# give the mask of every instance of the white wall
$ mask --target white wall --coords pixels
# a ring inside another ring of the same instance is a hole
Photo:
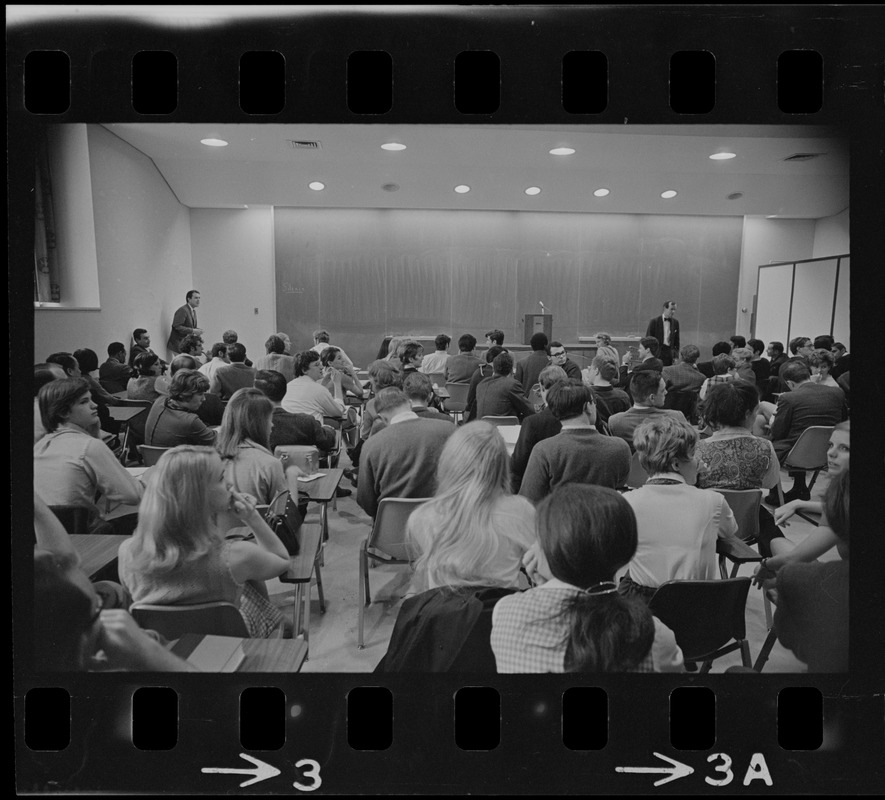
[[[815,226],[813,248],[813,258],[820,258],[850,253],[849,222],[849,210],[847,209],[839,214],[831,217],[815,220]]]
[[[735,333],[749,337],[754,295],[757,287],[758,267],[766,263],[812,258],[815,233],[815,220],[768,219],[757,217],[744,217],[744,223],[741,262],[741,271],[738,289],[738,304],[735,328]]]
[[[248,357],[253,360],[264,353],[264,341],[276,330],[273,212],[270,207],[254,209],[192,209],[190,214],[193,270],[193,287],[202,293],[198,318],[207,350],[228,329],[236,329],[240,342],[246,346]]]
[[[175,308],[183,303],[186,291],[191,288],[191,251],[189,210],[180,204],[150,159],[97,124],[86,127],[88,154],[78,151],[77,158],[87,160],[91,180],[83,179],[70,203],[91,205],[94,212],[95,259],[97,266],[100,308],[95,310],[35,309],[35,361],[41,361],[51,352],[90,347],[104,360],[108,343],[118,340],[128,344],[134,327],[148,328],[157,352],[163,352]],[[85,250],[74,257],[86,258]]]

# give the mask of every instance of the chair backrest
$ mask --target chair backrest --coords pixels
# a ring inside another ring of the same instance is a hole
[[[242,637],[249,637],[247,626],[238,608],[225,600],[207,603],[184,605],[159,605],[134,603],[130,608],[130,612],[141,627],[155,630],[168,639],[176,639],[186,633]]]
[[[269,518],[284,516],[286,515],[288,500],[291,492],[287,489],[278,493],[276,496],[266,508],[265,516]]]
[[[68,534],[85,534],[90,533],[89,526],[89,512],[87,508],[82,506],[66,505],[54,505],[49,507],[55,515],[61,522]]]
[[[430,498],[383,498],[379,504],[372,529],[367,544],[368,549],[377,551],[395,560],[408,561],[412,559],[412,553],[406,541],[406,525],[409,517],[415,509]]]
[[[486,415],[482,420],[496,426],[519,426],[520,424],[518,417],[510,415]]]
[[[745,541],[757,539],[759,532],[759,510],[762,498],[762,489],[737,490],[721,489],[715,489],[724,496],[733,513],[738,524],[738,537]]]
[[[741,640],[746,638],[745,610],[747,597],[751,582],[749,576],[722,580],[702,581],[669,581],[661,585],[649,602],[649,608],[662,622],[673,630],[677,643],[683,651],[686,662],[701,656],[713,652],[733,639]]]
[[[165,447],[161,447],[142,444],[143,445],[138,445],[138,449],[142,456],[145,466],[152,466],[156,464],[159,459],[164,453],[173,448]]]
[[[647,482],[649,475],[639,462],[639,453],[633,452],[631,460],[630,471],[626,483],[631,488],[638,488],[642,486]]]
[[[469,387],[469,383],[453,382],[445,383],[445,387],[450,396],[445,402],[446,410],[463,410],[466,406]],[[460,405],[460,409],[455,407]]]
[[[784,464],[789,466],[808,470],[821,469],[827,466],[827,453],[829,446],[829,440],[835,426],[810,426],[803,431],[787,456]]]
[[[439,387],[444,387],[446,383],[445,373],[429,373],[428,376],[431,380],[431,383]]]
[[[312,445],[277,445],[274,450],[274,455],[279,458],[283,453],[287,454],[287,458],[283,465],[293,465],[297,466],[306,473],[311,474],[317,470],[319,462],[319,451],[317,447]]]

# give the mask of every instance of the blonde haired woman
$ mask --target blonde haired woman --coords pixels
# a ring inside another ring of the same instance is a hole
[[[536,542],[534,507],[527,499],[511,494],[509,461],[504,440],[494,426],[478,420],[460,427],[446,442],[437,469],[437,491],[434,497],[413,512],[408,522],[408,538],[417,552],[414,585],[418,592],[444,586],[454,587],[474,585],[516,588],[522,556]]]
[[[139,509],[139,520],[133,536],[122,543],[119,550],[119,572],[121,580],[135,602],[170,605],[228,601],[239,607],[252,637],[267,637],[282,621],[282,615],[249,581],[262,581],[281,575],[288,567],[288,555],[281,541],[265,523],[249,497],[230,488],[220,456],[213,448],[183,445],[164,453],[153,469]],[[227,511],[255,533],[254,541],[226,541],[218,523]]]
[[[234,490],[250,495],[260,504],[269,505],[278,494],[288,488],[282,463],[270,452],[269,443],[272,426],[273,404],[258,388],[243,388],[234,392],[225,409],[215,447],[225,462],[227,478]]]

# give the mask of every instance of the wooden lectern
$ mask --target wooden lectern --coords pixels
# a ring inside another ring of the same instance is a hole
[[[524,344],[530,344],[531,337],[536,333],[541,332],[546,333],[548,340],[552,340],[552,314],[528,314],[524,316]]]

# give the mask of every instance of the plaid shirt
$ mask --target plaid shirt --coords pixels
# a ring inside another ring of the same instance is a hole
[[[507,596],[498,601],[494,609],[491,644],[496,660],[498,673],[562,673],[569,633],[568,618],[561,614],[564,603],[582,591],[556,579],[538,588]],[[654,645],[645,658],[633,672],[655,672],[653,656]],[[663,626],[656,622],[656,641]],[[677,666],[683,666],[680,651]]]

